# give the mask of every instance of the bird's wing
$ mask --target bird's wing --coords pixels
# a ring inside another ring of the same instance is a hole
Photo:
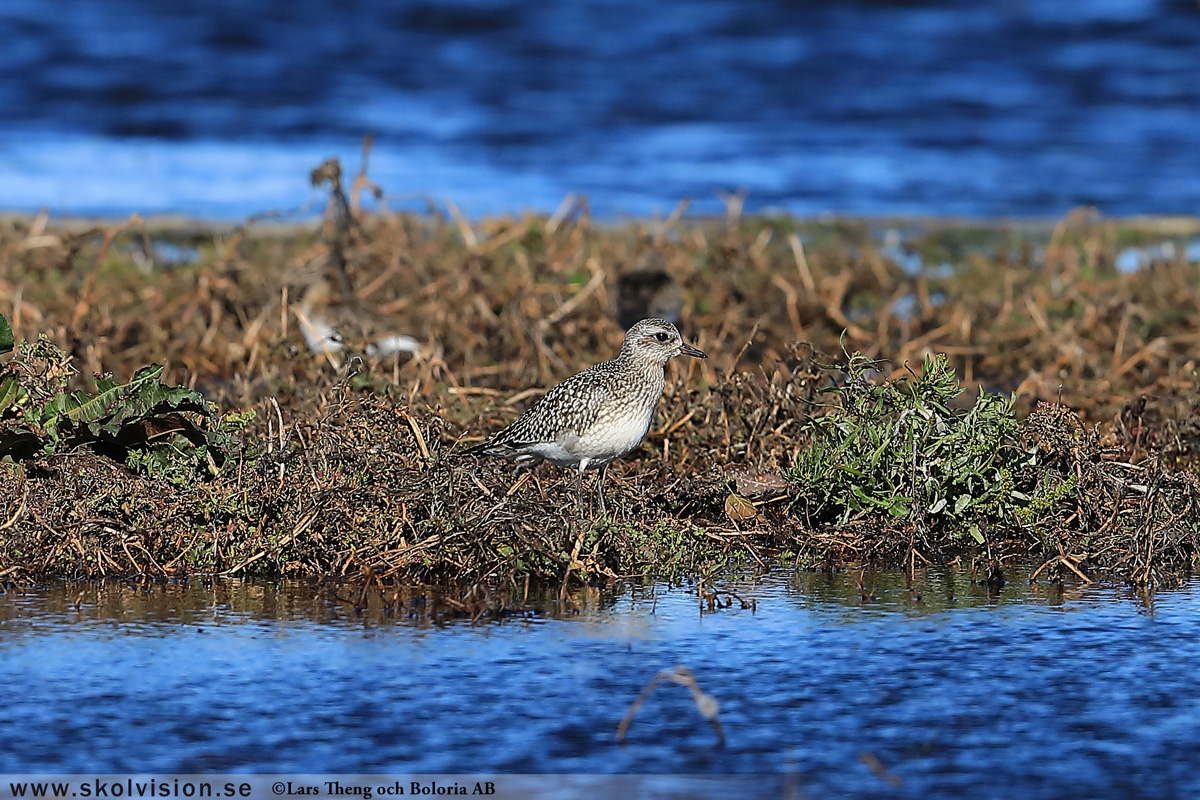
[[[492,445],[519,447],[538,443],[559,441],[565,437],[579,435],[597,419],[600,410],[613,395],[613,388],[603,375],[589,369],[575,375],[554,387],[510,426],[493,437]]]

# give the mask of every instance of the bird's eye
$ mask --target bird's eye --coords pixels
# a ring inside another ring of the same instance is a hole
[[[660,342],[664,343],[670,341],[670,335],[665,332],[660,332],[655,334],[655,338]]]

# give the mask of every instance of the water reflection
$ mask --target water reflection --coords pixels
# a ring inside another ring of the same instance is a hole
[[[659,617],[659,601],[667,597],[675,616],[680,597],[692,596],[696,619],[716,614],[755,613],[758,602],[781,601],[808,612],[851,619],[880,614],[929,615],[957,609],[1029,604],[1078,611],[1122,597],[1144,612],[1154,613],[1154,596],[1128,587],[1029,580],[1030,568],[1006,569],[1002,586],[994,586],[965,570],[945,569],[915,571],[804,570],[730,576],[716,584],[717,603],[705,602],[694,583],[671,585],[650,582],[585,586],[561,601],[555,589],[491,591],[479,596],[451,587],[407,586],[365,590],[353,584],[296,581],[266,582],[243,580],[52,582],[8,585],[0,594],[0,632],[7,635],[41,624],[60,626],[91,623],[139,626],[204,626],[303,622],[356,628],[382,626],[414,627],[534,623],[552,619],[584,625],[628,629],[633,620]]]

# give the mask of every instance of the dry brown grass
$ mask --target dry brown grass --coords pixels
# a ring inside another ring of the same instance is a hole
[[[70,353],[81,376],[109,370],[124,377],[150,361],[167,364],[166,381],[197,387],[224,411],[255,410],[244,450],[217,480],[175,490],[86,452],[0,468],[0,571],[102,573],[195,571],[341,575],[366,569],[385,577],[497,581],[625,574],[645,570],[700,571],[731,563],[764,563],[784,552],[811,563],[862,560],[895,550],[882,542],[893,533],[867,520],[843,530],[805,531],[770,492],[758,499],[753,515],[726,513],[726,499],[737,481],[773,480],[805,442],[799,433],[817,389],[829,380],[816,364],[841,359],[841,346],[899,364],[919,364],[927,352],[947,353],[967,384],[1017,392],[1021,409],[1059,399],[1097,429],[1097,447],[1119,448],[1123,460],[1154,470],[1195,464],[1200,451],[1196,370],[1200,341],[1200,265],[1179,260],[1120,275],[1112,267],[1120,244],[1150,235],[1147,227],[1073,214],[1045,237],[1030,229],[928,222],[911,246],[955,264],[954,272],[909,274],[882,253],[870,222],[742,219],[595,224],[580,204],[553,215],[468,221],[456,216],[333,212],[320,231],[249,223],[227,230],[161,227],[135,219],[118,226],[85,228],[24,219],[0,220],[0,305],[20,338],[43,333]],[[576,523],[570,482],[550,467],[516,480],[504,465],[460,460],[452,451],[510,421],[546,387],[618,350],[623,332],[611,316],[619,277],[652,249],[680,288],[682,331],[712,358],[673,365],[652,433],[636,456],[614,466],[611,483],[624,517],[596,528]],[[309,353],[301,327],[321,318],[335,324],[346,339],[345,351]],[[365,345],[384,334],[408,334],[423,343],[420,354],[370,358]],[[197,248],[195,264],[146,264],[156,240]],[[1012,550],[1045,548],[1037,537],[1016,537]]]

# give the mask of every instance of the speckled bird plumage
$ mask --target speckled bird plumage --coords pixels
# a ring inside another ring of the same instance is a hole
[[[705,358],[705,354],[683,342],[675,326],[664,319],[641,320],[628,330],[619,355],[615,359],[595,365],[556,385],[508,427],[466,451],[515,460],[519,463],[536,464],[546,460],[560,467],[577,469],[580,475],[586,469],[599,469],[598,490],[603,511],[602,480],[609,463],[634,451],[645,438],[664,387],[664,366],[669,359],[682,354]]]

